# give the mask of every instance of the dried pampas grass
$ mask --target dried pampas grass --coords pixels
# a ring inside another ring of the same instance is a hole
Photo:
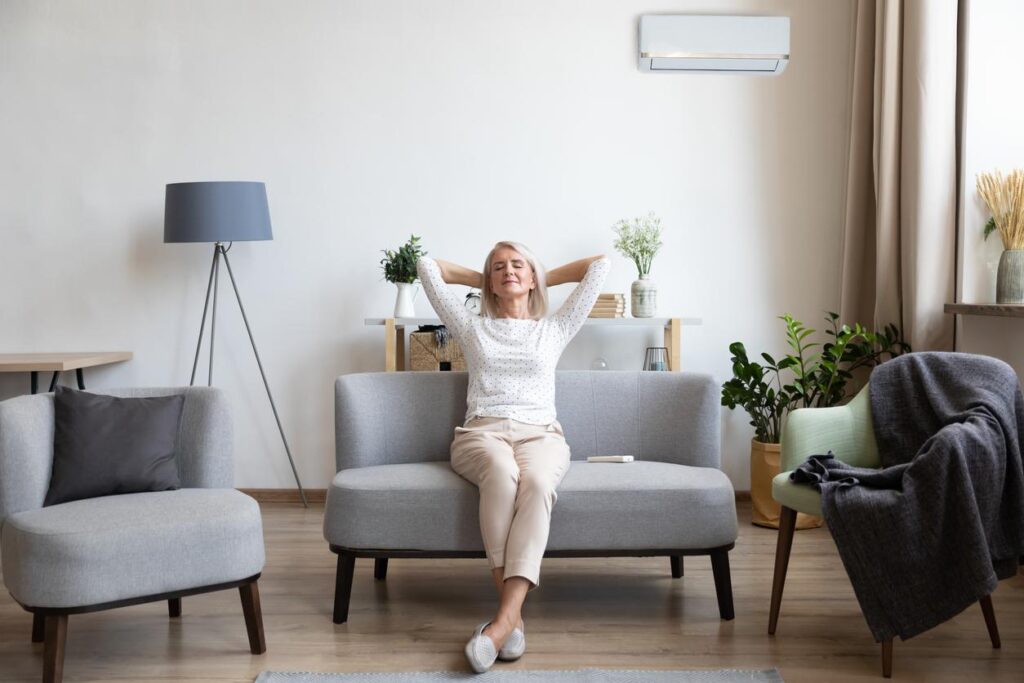
[[[986,204],[992,215],[994,224],[999,233],[1005,250],[1024,250],[1024,171],[1015,168],[1004,178],[1001,172],[983,173],[977,177],[977,191]]]

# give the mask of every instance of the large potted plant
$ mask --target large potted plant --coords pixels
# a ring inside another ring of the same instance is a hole
[[[386,281],[396,284],[398,289],[394,313],[394,317],[415,317],[414,300],[418,291],[415,284],[418,276],[416,266],[417,260],[428,252],[422,249],[419,236],[411,235],[410,239],[396,251],[388,250],[382,250],[384,257],[380,262]]]
[[[777,360],[767,353],[760,354],[764,364],[750,360],[742,342],[730,344],[733,378],[724,383],[722,389],[722,405],[732,409],[742,407],[748,414],[755,430],[751,453],[751,493],[754,524],[778,529],[780,507],[771,497],[771,481],[780,471],[780,440],[783,422],[790,410],[806,407],[827,407],[842,404],[847,398],[847,391],[860,369],[870,368],[890,358],[912,350],[893,323],[875,333],[856,324],[852,327],[839,323],[839,315],[830,311],[826,318],[828,326],[825,332],[829,339],[820,344],[810,338],[816,331],[787,314],[779,318],[785,322],[788,354]],[[820,519],[805,515],[798,515],[797,528],[820,527]]]

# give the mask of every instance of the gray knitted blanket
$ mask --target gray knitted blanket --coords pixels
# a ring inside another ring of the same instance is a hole
[[[855,468],[840,462],[841,455],[813,456],[790,475],[794,481],[808,483],[820,490],[824,515],[876,642],[898,636],[905,640],[944,622],[994,590],[998,581],[1014,575],[1024,550],[1024,476],[1020,440],[1024,434],[1024,400],[1015,372],[1006,364],[990,357],[953,353],[911,353],[876,367],[870,379],[871,410],[882,469]]]

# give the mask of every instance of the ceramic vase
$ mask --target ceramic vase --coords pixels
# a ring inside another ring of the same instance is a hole
[[[998,304],[1024,304],[1024,250],[1004,250],[1000,258],[997,273],[996,299]]]
[[[642,274],[639,279],[633,282],[631,286],[631,313],[634,318],[647,318],[655,316],[657,308],[657,291],[656,287],[650,279],[649,274]]]
[[[414,301],[419,290],[417,285],[413,283],[395,283],[398,289],[394,313],[394,318],[415,317]]]

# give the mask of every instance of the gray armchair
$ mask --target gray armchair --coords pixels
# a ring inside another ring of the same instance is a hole
[[[12,597],[33,616],[32,641],[44,643],[44,683],[61,681],[68,616],[153,601],[168,601],[170,618],[180,616],[182,596],[239,587],[252,654],[266,651],[257,583],[265,560],[260,512],[255,500],[233,489],[232,437],[230,415],[222,392],[209,388],[110,390],[115,397],[185,395],[176,459],[182,486],[180,490],[99,497],[43,507],[52,469],[54,430],[53,394],[17,397],[0,403],[0,554],[4,581]]]

